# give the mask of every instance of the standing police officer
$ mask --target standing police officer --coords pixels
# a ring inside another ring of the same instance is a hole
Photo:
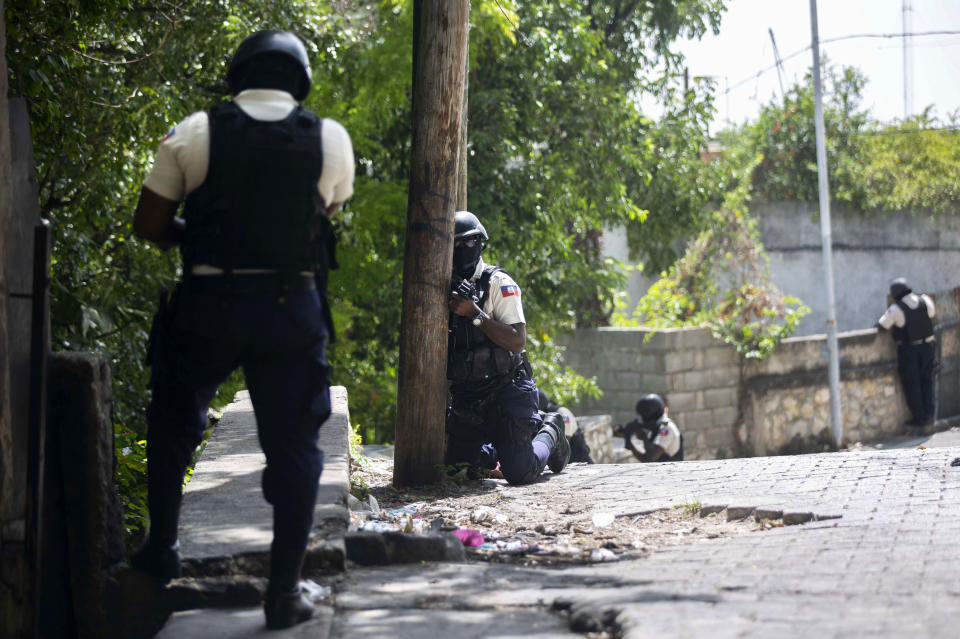
[[[520,297],[520,289],[512,278],[498,267],[485,265],[480,255],[489,235],[476,216],[465,210],[455,213],[453,269],[454,292],[450,296],[450,332],[447,373],[450,383],[450,400],[446,420],[446,444],[445,463],[450,466],[466,465],[471,476],[476,476],[480,469],[494,469],[499,462],[502,475],[511,485],[533,482],[548,464],[553,473],[560,473],[570,459],[570,446],[565,436],[563,418],[557,413],[541,413],[538,409],[538,393],[525,352],[525,322]]]
[[[893,302],[877,322],[884,329],[892,329],[892,336],[897,343],[898,371],[908,407],[913,417],[908,425],[918,427],[926,426],[933,423],[935,415],[933,384],[933,373],[935,365],[935,339],[932,319],[935,315],[934,303],[927,294],[919,295],[912,292],[905,279],[901,277],[891,281],[889,292]]]
[[[207,407],[220,385],[237,366],[243,367],[257,419],[258,435],[267,460],[262,483],[265,498],[274,506],[274,524],[269,585],[264,605],[267,627],[285,628],[310,618],[314,607],[300,591],[299,579],[312,519],[324,454],[317,448],[318,429],[331,413],[326,345],[334,333],[325,292],[327,270],[336,266],[330,218],[353,192],[354,155],[347,131],[335,121],[321,119],[298,105],[312,87],[307,50],[293,33],[260,30],[242,41],[226,75],[233,99],[185,118],[161,142],[153,169],[144,184],[133,222],[136,234],[165,248],[180,244],[183,260],[183,282],[156,315],[147,357],[152,369],[147,443],[150,528],[148,539],[131,557],[131,565],[165,582],[180,575],[178,528],[181,488],[186,468],[205,431]],[[176,217],[177,207],[186,198],[182,220]]]

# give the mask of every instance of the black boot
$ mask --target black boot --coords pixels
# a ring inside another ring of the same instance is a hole
[[[281,629],[290,627],[310,619],[314,613],[314,605],[303,593],[298,584],[291,590],[277,590],[271,585],[267,590],[264,607],[267,629]]]
[[[176,540],[172,545],[154,543],[149,539],[133,552],[130,559],[130,563],[132,567],[165,583],[181,576],[180,554],[179,552],[180,546]]]
[[[571,452],[570,444],[565,435],[565,425],[562,416],[558,413],[545,413],[543,416],[543,425],[539,432],[550,432],[554,440],[554,443],[547,461],[547,465],[553,473],[560,473],[565,467],[570,460]]]

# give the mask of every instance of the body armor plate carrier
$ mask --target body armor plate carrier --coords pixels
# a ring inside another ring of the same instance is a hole
[[[921,296],[918,306],[912,309],[901,300],[897,302],[905,317],[905,323],[903,327],[893,327],[893,337],[898,344],[909,344],[924,340],[934,334],[933,322],[930,317],[925,303]]]
[[[512,353],[494,343],[477,327],[473,326],[471,318],[451,314],[449,334],[447,376],[452,383],[451,391],[459,392],[482,393],[510,381],[523,361],[522,354]],[[492,274],[500,269],[494,266],[486,266],[476,285],[480,295],[477,305],[482,308],[489,295],[489,285]]]
[[[182,249],[186,273],[195,264],[208,264],[224,269],[259,268],[291,273],[308,271],[318,273],[318,283],[325,283],[326,269],[334,267],[332,228],[325,214],[325,204],[316,189],[323,167],[321,120],[299,106],[281,121],[258,121],[247,115],[232,101],[218,105],[209,111],[210,135],[210,154],[208,174],[203,184],[187,196],[184,215],[188,224]]]

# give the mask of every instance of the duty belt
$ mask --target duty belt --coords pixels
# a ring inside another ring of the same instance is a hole
[[[316,289],[314,276],[297,273],[292,274],[288,273],[275,272],[273,273],[206,275],[188,275],[184,282],[184,289],[193,293],[235,296],[260,295],[294,293]]]

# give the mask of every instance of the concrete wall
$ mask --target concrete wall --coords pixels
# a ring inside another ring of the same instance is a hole
[[[611,414],[614,423],[623,423],[635,417],[634,407],[640,396],[649,392],[659,393],[667,399],[671,416],[684,433],[686,459],[705,459],[737,456],[739,448],[736,438],[738,411],[739,358],[734,350],[715,340],[708,329],[668,329],[656,332],[638,328],[580,329],[561,342],[566,346],[565,363],[584,375],[595,378],[604,394],[600,399],[590,399],[572,409],[575,414]]]
[[[948,290],[960,284],[960,216],[940,216],[934,224],[926,212],[897,212],[889,214],[866,214],[834,204],[831,209],[833,258],[838,330],[849,331],[871,326],[883,312],[890,279],[905,276],[916,290],[926,292]],[[772,281],[785,293],[800,298],[812,311],[801,323],[797,335],[810,335],[825,332],[827,309],[823,298],[824,280],[819,220],[816,216],[817,202],[791,202],[754,203],[750,213],[757,219],[761,239],[769,256]],[[604,237],[604,253],[628,263],[625,233],[621,228],[607,231]],[[629,276],[627,289],[629,314],[655,278],[633,271]]]
[[[646,392],[662,393],[669,406],[669,413],[683,432],[686,459],[710,459],[742,456],[817,452],[834,447],[827,368],[829,354],[824,334],[786,339],[771,356],[761,361],[743,359],[704,328],[672,329],[653,332],[640,328],[580,329],[560,341],[566,348],[565,363],[587,377],[595,377],[604,395],[570,408],[578,415],[610,414],[616,424],[633,419],[635,402]],[[889,334],[872,329],[840,333],[841,403],[844,430],[842,445],[880,440],[902,432],[904,424],[909,417],[896,371],[896,348]],[[935,295],[938,312],[938,359],[944,364],[938,379],[939,418],[960,415],[960,288]]]

